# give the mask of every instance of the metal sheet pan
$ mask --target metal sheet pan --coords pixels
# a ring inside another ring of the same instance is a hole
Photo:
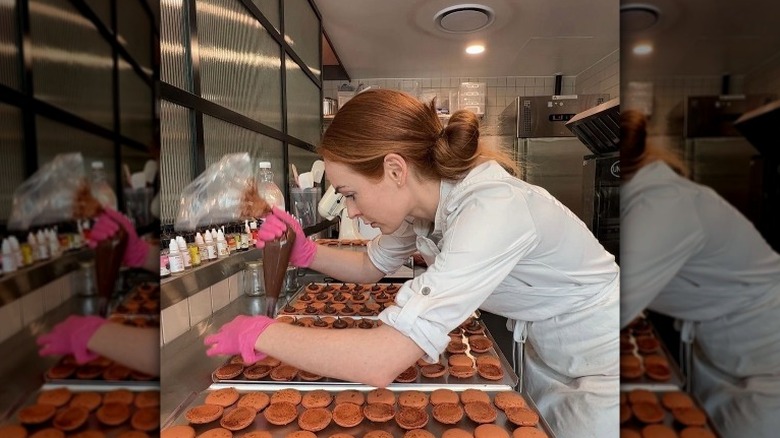
[[[659,342],[660,346],[659,350],[653,354],[661,355],[666,359],[669,365],[671,376],[669,380],[664,382],[651,379],[644,374],[640,378],[631,379],[621,376],[621,389],[629,390],[634,389],[646,389],[654,391],[669,391],[678,390],[684,387],[685,380],[682,371],[674,359],[667,347],[662,341],[657,331],[649,321],[645,320],[649,326],[652,334]],[[639,352],[635,341],[636,337],[631,333],[630,329],[625,329],[621,331],[621,335],[629,335],[635,347],[633,354],[642,359],[643,363],[645,354]]]
[[[9,425],[20,424],[18,420],[18,413],[22,408],[36,403],[37,398],[41,392],[53,389],[64,387],[69,389],[74,393],[91,391],[103,393],[118,389],[126,389],[133,392],[138,392],[150,390],[154,390],[159,391],[159,386],[150,388],[132,387],[125,385],[76,385],[44,384],[39,390],[32,393],[18,403],[15,409],[12,410],[6,418],[0,419],[0,425],[4,426]],[[113,427],[104,425],[97,420],[96,410],[91,412],[85,425],[74,431],[65,433],[70,436],[78,432],[89,430],[99,430],[105,433],[106,438],[115,438],[124,432],[133,430],[130,424],[130,420],[118,426]],[[41,425],[34,426],[28,425],[24,425],[30,435],[39,430],[52,427],[52,419]],[[159,429],[147,432],[150,437],[155,438],[160,436]],[[131,416],[138,409],[131,403],[130,408]],[[58,412],[64,408],[58,408]]]
[[[444,386],[449,387],[484,389],[512,389],[517,385],[519,378],[514,372],[511,366],[497,345],[495,340],[481,321],[479,322],[485,334],[494,345],[487,352],[479,355],[490,355],[498,358],[504,373],[502,379],[493,381],[485,379],[475,373],[472,377],[463,379],[450,376],[448,371],[444,376],[436,378],[428,378],[421,375],[419,366],[415,365],[418,370],[418,376],[415,382],[405,383],[393,382],[388,386],[392,388],[436,388]],[[219,379],[212,371],[212,381],[216,383],[235,385],[236,384],[288,385],[290,384],[306,386],[336,385],[340,386],[349,385],[368,386],[340,380],[328,378],[313,382],[302,380],[299,376],[290,382],[273,381],[269,376],[259,380],[250,380],[241,375],[231,379]],[[445,351],[439,359],[446,364],[451,354]],[[221,365],[226,365],[232,361],[231,357]]]
[[[660,402],[663,395],[669,392],[679,392],[679,390],[674,390],[670,391],[664,390],[657,390],[647,389],[657,393],[659,404],[665,412],[664,419],[660,424],[670,427],[679,433],[679,432],[686,427],[675,421],[672,413],[663,406]],[[632,418],[628,422],[621,424],[621,428],[633,430],[640,432],[642,428],[647,425],[634,418],[632,414]],[[707,424],[704,426],[711,431],[716,437],[720,438],[720,435],[707,415]],[[702,410],[706,414],[698,400],[693,395],[688,394],[693,400],[696,407]],[[621,393],[627,396],[631,392],[621,386]],[[643,390],[648,388],[639,388]]]
[[[317,432],[317,436],[325,437],[340,432],[348,433],[359,438],[371,430],[379,429],[392,433],[394,437],[400,438],[406,432],[393,420],[383,423],[373,423],[365,418],[359,425],[351,428],[343,428],[333,422],[324,430]],[[163,425],[163,429],[175,425],[188,424],[185,414],[191,407],[201,405],[210,391],[229,386],[215,384],[208,390],[188,399],[188,403],[183,403]],[[297,420],[285,426],[277,426],[269,424],[261,412],[257,416],[254,421],[248,428],[236,433],[238,435],[257,430],[267,430],[271,432],[273,437],[283,437],[292,432],[300,430]],[[478,425],[470,420],[465,414],[457,424],[451,425],[443,425],[433,418],[430,402],[426,408],[429,415],[429,421],[425,429],[437,436],[441,436],[444,431],[451,428],[460,428],[472,432]],[[506,429],[510,434],[516,427],[506,419],[505,413],[496,407],[497,417],[495,424]],[[303,392],[318,389],[328,390],[335,397],[339,390],[327,385],[317,385],[319,386],[295,387]],[[192,425],[198,434],[219,426],[218,421],[202,425]],[[540,415],[540,421],[537,427],[542,430],[550,437],[554,437],[547,423]],[[247,385],[235,386],[239,393],[258,392],[255,388]],[[538,413],[538,409],[529,397],[524,396],[530,407]],[[492,401],[499,391],[486,391]],[[259,391],[270,395],[275,391],[264,387]],[[424,390],[427,392],[444,387],[440,386]],[[367,392],[370,388],[350,388]],[[299,405],[298,409],[299,415],[304,409]],[[388,388],[399,393],[401,389]],[[332,412],[333,404],[329,408]]]
[[[370,314],[363,315],[355,314],[343,314],[339,313],[333,314],[328,314],[321,312],[314,314],[309,314],[301,312],[295,312],[287,311],[284,307],[279,311],[279,315],[300,316],[313,316],[318,314],[321,316],[338,316],[356,318],[365,318],[376,319],[383,308],[380,304],[379,308]],[[344,285],[348,285],[354,287],[356,283],[344,283],[340,282],[328,283],[323,283],[317,282],[315,283],[309,283],[301,287],[289,300],[289,305],[292,306],[300,302],[303,295],[308,293],[306,288],[313,284],[321,287],[333,286],[337,290]],[[374,299],[374,294],[366,291],[368,300],[364,304],[379,305]],[[399,287],[404,283],[381,283],[380,286],[386,287],[392,285]],[[372,284],[362,284],[365,286],[375,286]],[[332,302],[330,300],[324,303],[327,304]],[[351,294],[351,291],[346,291]],[[391,299],[390,303],[394,302]]]
[[[132,388],[138,388],[138,390],[151,389],[155,389],[159,388],[159,378],[155,378],[150,380],[141,380],[133,379],[132,375],[123,380],[105,380],[101,377],[94,379],[79,379],[74,375],[66,379],[53,379],[48,376],[48,370],[43,375],[43,380],[49,384],[64,386],[82,387],[87,386],[101,388],[110,388],[118,386]],[[71,357],[63,356],[53,367],[59,366],[69,360],[75,360]]]

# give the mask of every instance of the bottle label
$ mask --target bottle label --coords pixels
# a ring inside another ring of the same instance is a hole
[[[188,245],[188,250],[192,266],[198,266],[201,264],[201,260],[200,253],[198,247],[194,245],[190,245],[189,247]]]
[[[209,260],[213,260],[218,258],[217,250],[215,245],[212,243],[208,245],[206,245],[207,255],[207,259]]]
[[[198,246],[199,254],[201,261],[201,262],[209,260],[208,248],[205,244],[203,245]]]
[[[219,257],[224,257],[229,255],[228,249],[227,242],[222,241],[218,241],[217,244],[217,252]]]
[[[178,254],[174,255],[169,255],[170,272],[173,273],[183,272],[185,268],[183,258]]]
[[[180,251],[179,251],[182,258],[185,269],[191,267],[192,265],[190,257],[190,253],[185,248],[183,252],[180,248]]]

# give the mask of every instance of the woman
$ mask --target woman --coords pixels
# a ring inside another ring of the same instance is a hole
[[[680,158],[671,152],[646,143],[646,119],[640,112],[626,111],[621,114],[621,170],[625,181],[621,189],[622,265],[621,326],[626,326],[645,308],[682,320],[682,341],[690,344],[695,338],[691,389],[700,399],[724,438],[739,437],[775,437],[780,429],[780,327],[780,256],[772,250],[749,221],[711,189],[692,182],[685,177],[687,172]]]
[[[317,374],[384,387],[422,356],[434,362],[449,343],[448,334],[478,308],[512,319],[515,341],[525,342],[524,386],[559,437],[616,437],[618,420],[618,269],[611,254],[607,253],[579,219],[543,189],[526,183],[508,173],[516,166],[508,155],[480,146],[478,120],[474,114],[464,111],[455,112],[444,129],[432,104],[426,105],[406,94],[389,90],[372,90],[356,95],[338,112],[319,147],[332,185],[345,196],[350,217],[361,219],[383,233],[370,242],[365,253],[318,246],[306,239],[296,221],[283,211],[274,210],[262,227],[261,240],[271,240],[291,225],[298,234],[292,251],[291,264],[310,268],[347,282],[375,282],[398,268],[414,252],[419,249],[429,266],[426,272],[403,285],[394,304],[378,316],[385,324],[373,330],[312,330],[256,317],[240,316],[206,340],[211,355],[243,353],[243,357],[256,360],[263,353]]]

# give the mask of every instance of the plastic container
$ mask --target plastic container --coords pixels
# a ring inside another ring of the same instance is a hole
[[[108,181],[104,169],[104,165],[102,161],[93,161],[91,164],[92,171],[91,172],[90,182],[92,195],[100,202],[102,206],[117,210],[117,198],[115,193]]]
[[[268,202],[271,206],[275,206],[285,211],[285,202],[283,193],[279,187],[274,183],[274,175],[271,169],[271,163],[266,161],[258,162],[258,167],[256,175],[257,189],[260,196]]]
[[[263,268],[262,261],[248,261],[245,265],[244,276],[243,280],[244,284],[244,293],[248,296],[256,297],[265,295],[264,285]]]

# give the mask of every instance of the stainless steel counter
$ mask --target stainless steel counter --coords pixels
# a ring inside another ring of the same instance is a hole
[[[263,314],[265,307],[264,299],[260,297],[250,297],[242,295],[209,318],[198,324],[185,333],[164,346],[161,350],[161,363],[163,364],[161,372],[161,419],[163,424],[179,405],[186,401],[192,396],[207,389],[212,382],[211,373],[225,361],[225,356],[206,357],[206,348],[203,343],[203,339],[210,334],[214,333],[224,324],[230,321],[236,316],[242,314]]]
[[[0,420],[4,419],[20,403],[32,392],[37,390],[44,382],[43,376],[44,372],[59,360],[60,356],[39,357],[36,342],[36,337],[49,331],[52,327],[72,314],[84,314],[97,307],[96,298],[73,297],[24,328],[21,331],[0,344],[0,390]]]

